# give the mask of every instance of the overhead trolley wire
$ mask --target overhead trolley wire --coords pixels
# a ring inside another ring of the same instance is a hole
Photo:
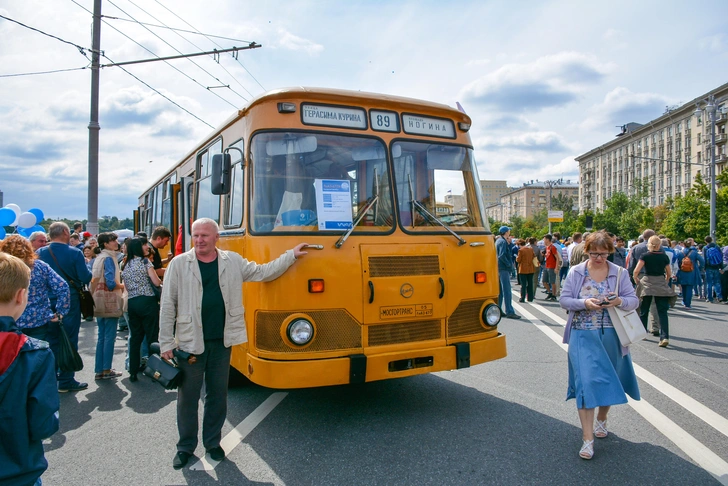
[[[208,71],[190,59],[187,59],[191,62],[207,73],[222,85],[221,87],[225,87],[245,101],[249,100],[231,88],[218,78]],[[127,1],[158,22],[162,23],[165,27],[170,28],[160,20],[136,4],[131,0]],[[196,45],[177,32],[174,32],[175,34],[201,51],[205,50]],[[233,76],[218,62],[218,66],[222,67],[235,81],[235,77]],[[162,39],[158,36],[161,40],[181,54],[181,52]],[[243,89],[245,89],[248,94],[252,96],[252,95],[243,85]],[[146,26],[145,28],[151,32]],[[136,20],[133,16],[132,19]],[[152,32],[155,36],[157,35]],[[112,5],[117,6],[113,4],[113,2]]]
[[[131,76],[141,83],[173,104],[179,108],[199,121],[203,123],[212,129],[215,129],[212,125],[203,120],[199,117],[177,103],[135,75],[133,74],[123,67],[117,65],[117,67]],[[104,54],[101,55],[108,60],[113,63],[114,61]]]
[[[210,36],[206,34],[198,32],[188,31],[180,29],[174,29],[168,26],[163,22],[152,15],[137,5],[132,1],[128,0],[131,4],[135,6],[157,21],[161,23],[164,27],[169,28],[174,31],[179,30],[184,32],[188,32],[198,34],[207,37],[210,41],[209,37],[216,37],[226,39],[230,39],[224,37],[214,36]],[[231,73],[218,61],[218,65],[237,83],[252,97],[254,96],[235,76]],[[189,43],[196,48],[202,51],[204,49],[198,46],[194,43],[177,32],[175,32],[177,35]],[[237,53],[233,54],[233,58],[237,59]],[[242,42],[249,42],[247,41],[239,41]],[[231,91],[233,90],[227,86]],[[249,100],[243,98],[247,101]]]
[[[204,89],[217,97],[237,110],[238,107],[224,98],[214,91],[208,89],[201,83],[179,69],[167,61],[163,61],[169,66]],[[160,57],[152,51],[106,21],[102,19],[104,23],[114,30],[154,56],[158,58]],[[74,0],[69,0],[92,15],[94,14]],[[105,57],[110,60],[106,55]]]
[[[145,11],[150,16],[161,23],[162,25],[147,23],[135,20],[105,15],[102,15],[102,18],[110,19],[140,24],[143,25],[158,28],[162,28],[174,31],[197,35],[201,35],[209,38],[209,37],[232,41],[236,42],[240,42],[248,44],[252,42],[228,37],[220,36],[189,30],[171,27],[163,23],[147,12]],[[137,6],[140,10],[144,11],[144,10]]]
[[[52,38],[62,42],[70,45],[78,49],[81,54],[88,59],[86,51],[92,51],[92,49],[86,48],[79,45],[56,36],[45,32],[41,30],[27,25],[23,23],[8,17],[1,15],[0,14],[0,18],[10,21],[31,30]]]
[[[180,20],[193,29],[197,32],[203,35],[201,31],[185,20],[178,15],[163,4],[159,0],[155,0],[156,4],[157,3],[171,13]],[[236,56],[235,59],[240,65],[263,90],[266,90],[263,86],[255,77],[242,63]],[[222,47],[221,45],[212,40],[213,39],[207,38],[218,47]],[[242,85],[238,80],[238,84]]]
[[[181,55],[185,55],[168,42],[147,27],[142,25],[146,30],[159,39],[174,50]],[[223,84],[220,80],[194,61],[188,58],[187,60],[217,81]],[[201,86],[229,104],[233,107],[237,109],[237,106],[221,96],[214,92],[208,87],[203,85],[195,80]],[[118,6],[111,0],[107,0],[110,4],[134,20],[136,19]],[[247,99],[233,90],[232,91],[246,101]],[[157,57],[161,57],[155,54],[153,54]]]
[[[0,74],[0,78],[16,77],[25,76],[38,75],[51,74],[55,73],[72,71],[88,69],[88,65],[83,67],[73,68],[53,70],[49,71],[44,71],[23,73],[5,74]]]

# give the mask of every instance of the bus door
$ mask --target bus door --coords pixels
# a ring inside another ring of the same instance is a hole
[[[192,207],[194,183],[194,177],[182,177],[180,181],[177,197],[177,211],[179,223],[182,227],[181,231],[182,237],[182,251],[185,252],[191,249],[191,227]],[[180,229],[178,225],[177,230]]]
[[[442,330],[446,313],[444,252],[441,244],[410,244],[406,245],[366,244],[361,246],[361,256],[363,264],[363,313],[364,323],[368,328],[368,345],[372,346],[438,339],[444,338]]]

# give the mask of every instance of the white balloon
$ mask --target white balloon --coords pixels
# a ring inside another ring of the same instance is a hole
[[[19,216],[21,213],[20,207],[18,205],[14,204],[10,203],[12,204],[8,204],[4,207],[11,209]]]
[[[27,212],[23,212],[16,220],[17,225],[22,228],[29,228],[33,227],[36,223],[37,218],[33,213]]]
[[[12,204],[7,204],[5,207],[14,211],[16,217],[14,221],[10,226],[17,226],[18,224],[18,219],[21,213],[20,207],[18,205],[14,204],[10,203]]]

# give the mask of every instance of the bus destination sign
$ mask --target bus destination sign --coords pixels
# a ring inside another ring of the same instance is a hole
[[[403,117],[403,128],[405,133],[440,137],[447,138],[456,138],[454,124],[451,120],[404,114]]]
[[[330,126],[348,128],[367,129],[367,119],[365,109],[331,106],[327,106],[308,104],[302,104],[302,120],[304,124],[326,126]]]

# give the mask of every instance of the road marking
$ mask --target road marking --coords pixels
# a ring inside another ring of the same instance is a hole
[[[691,313],[689,312],[674,308],[671,311],[691,317],[709,321],[714,320],[714,319],[700,315]]]
[[[724,461],[704,445],[658,410],[643,398],[639,402],[629,399],[628,404],[661,433],[672,442],[697,464],[717,479],[721,484],[728,486],[728,462]],[[533,324],[559,345],[563,349],[568,350],[568,346],[562,342],[563,337],[541,321],[523,307],[513,304],[515,308]],[[565,321],[551,312],[544,309],[544,313],[548,314],[558,322],[565,326]],[[637,373],[637,367],[646,373],[652,374],[632,363]],[[695,414],[696,412],[686,407],[687,410]],[[670,398],[674,399],[671,395],[666,395]],[[694,400],[686,395],[687,399]],[[657,389],[663,393],[666,391]],[[698,405],[703,406],[696,401]]]
[[[222,440],[220,445],[225,452],[226,456],[241,443],[244,439],[256,426],[260,424],[265,417],[287,396],[288,392],[276,392],[270,396],[228,434]],[[206,455],[188,469],[193,470],[197,470],[212,471],[221,462],[212,460],[207,453]]]
[[[728,437],[728,420],[693,398],[663,380],[637,364],[633,360],[633,365],[636,375],[657,390],[693,414],[724,435]],[[540,306],[540,311],[550,317],[556,323],[562,326],[566,326],[566,320],[547,309]],[[561,338],[558,342],[561,344]]]

